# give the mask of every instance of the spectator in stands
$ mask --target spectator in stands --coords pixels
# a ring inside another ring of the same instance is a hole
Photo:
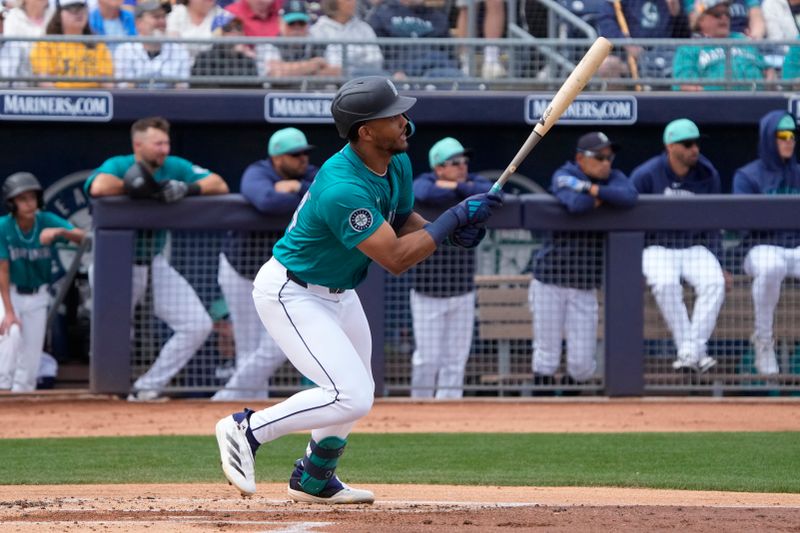
[[[410,304],[413,322],[415,349],[412,357],[411,398],[457,399],[462,397],[465,369],[472,342],[475,310],[475,249],[452,243],[440,247],[427,260],[414,267],[412,276],[413,286],[410,292]],[[471,195],[488,192],[493,184],[482,176],[469,172],[469,150],[453,137],[445,137],[434,144],[429,151],[429,161],[432,171],[416,177],[413,184],[414,195],[417,203],[445,209],[454,205]]]
[[[0,44],[0,77],[13,80],[32,76],[29,57],[33,42],[27,41],[20,41],[8,40]],[[44,25],[47,21],[47,17],[41,17],[42,24],[39,33],[35,33],[35,22],[40,19],[34,16],[34,22],[27,24],[27,11],[24,11],[26,5],[30,8],[35,3],[43,0],[32,0],[30,4],[25,4],[21,7],[16,7],[9,10],[5,7],[0,7],[0,34],[12,36],[17,35],[23,35],[28,36],[26,32],[30,29],[32,36],[42,35],[44,31]],[[28,83],[14,80],[10,85],[14,87],[26,87]],[[8,86],[9,82],[3,82],[2,86]]]
[[[137,34],[136,26],[134,16],[129,10],[122,10],[123,0],[97,0],[97,7],[91,10],[89,17],[89,24],[93,33],[98,35],[117,36],[132,36]]]
[[[531,259],[533,279],[529,289],[529,300],[533,318],[533,356],[532,365],[535,385],[556,386],[555,376],[560,364],[562,349],[562,338],[566,338],[566,385],[580,384],[594,376],[596,366],[598,310],[597,289],[602,285],[603,265],[603,236],[598,233],[588,233],[578,236],[574,232],[554,231]],[[619,146],[597,130],[579,137],[574,161],[567,162],[553,173],[550,191],[569,212],[577,215],[589,212],[605,204],[618,208],[631,207],[637,202],[637,192],[623,172],[612,167]]]
[[[56,78],[74,77],[80,78],[98,77],[112,79],[113,69],[111,54],[107,46],[103,43],[61,42],[40,41],[35,43],[31,51],[30,61],[33,74],[45,77]],[[92,35],[88,22],[88,12],[85,0],[60,0],[57,8],[46,29],[46,35]],[[42,87],[73,88],[86,88],[102,86],[111,87],[111,83],[104,83],[97,81],[49,81],[38,83]]]
[[[118,45],[114,52],[115,79],[126,80],[119,83],[119,87],[132,87],[162,88],[176,86],[175,80],[188,80],[192,63],[189,52],[183,44],[171,42],[129,42]],[[136,28],[139,35],[143,37],[163,37],[166,29],[166,6],[158,0],[140,0],[135,9]],[[177,86],[186,85],[177,81]]]
[[[44,35],[47,23],[55,10],[49,6],[48,0],[23,0],[19,7],[14,7],[7,12],[3,30],[4,36],[37,37]]]
[[[797,38],[800,34],[800,0],[762,0],[761,5],[766,31],[766,38],[773,40],[789,40]]]
[[[782,79],[795,83],[794,87],[797,88],[800,83],[800,44],[789,47],[789,50],[786,55],[782,71]]]
[[[263,262],[272,256],[272,247],[284,232],[271,232],[231,233],[226,240],[220,257],[218,281],[229,308],[233,325],[236,350],[236,370],[225,386],[213,396],[211,400],[226,401],[247,398],[268,398],[267,380],[287,358],[262,326],[252,299],[253,281]],[[306,137],[299,129],[289,127],[276,131],[270,138],[268,144],[268,158],[256,162],[247,167],[241,179],[241,193],[260,212],[270,215],[288,215],[295,210],[308,190],[318,169],[309,163],[309,152],[315,147],[307,143]]]
[[[337,76],[341,74],[341,67],[329,64],[322,55],[322,48],[318,49],[309,44],[296,43],[276,44],[267,44],[257,45],[256,52],[260,68],[265,76],[273,78],[291,77],[326,76]],[[281,11],[280,36],[296,38],[309,36],[310,17],[307,10],[307,3],[303,0],[288,0]]]
[[[720,231],[698,231],[694,232],[659,232],[647,235],[643,259],[644,275],[673,338],[677,351],[677,357],[673,369],[706,372],[718,362],[707,354],[707,343],[714,329],[718,315],[724,300],[726,282],[733,283],[729,273],[724,273],[717,257],[721,250]],[[700,194],[721,194],[720,176],[710,161],[700,154],[699,142],[700,136],[699,129],[692,121],[682,118],[670,122],[664,130],[663,139],[665,151],[641,164],[630,175],[639,194],[661,194],[680,198]],[[696,296],[691,319],[684,302],[681,279],[693,286]]]
[[[356,16],[357,0],[322,0],[322,7],[324,14],[310,27],[310,34],[313,38],[326,41],[376,40],[376,35],[371,26]],[[347,76],[383,75],[383,57],[380,48],[377,44],[328,44],[325,49],[324,57],[327,63],[334,67],[343,68]]]
[[[60,216],[43,210],[43,190],[37,178],[29,172],[18,172],[7,177],[2,186],[3,204],[10,213],[0,218],[0,298],[2,302],[0,328],[0,335],[17,339],[15,349],[4,349],[0,362],[0,389],[10,389],[15,392],[26,392],[35,390],[46,333],[47,310],[50,299],[48,289],[52,281],[52,268],[55,252],[52,246],[57,242],[82,242],[85,233]]]
[[[427,7],[423,0],[384,0],[370,14],[366,21],[374,28],[377,37],[387,37],[412,39],[425,38],[449,38],[449,20],[447,14],[440,8]],[[458,77],[463,75],[453,54],[452,47],[427,45],[423,39],[404,45],[384,45],[385,69],[393,73],[395,78],[400,79],[407,77]]]
[[[610,39],[621,39],[626,37],[623,25],[629,37],[635,39],[664,38],[673,38],[674,24],[681,11],[680,0],[634,0],[622,2],[618,0],[613,2],[604,1],[595,25],[599,34]],[[673,54],[672,47],[655,47],[645,50],[638,46],[629,45],[624,47],[628,64],[634,63],[641,77],[670,77]]]
[[[257,67],[255,50],[251,46],[243,44],[232,44],[224,41],[226,37],[237,38],[243,37],[243,25],[241,20],[237,18],[231,18],[221,28],[222,41],[214,44],[210,50],[200,52],[197,56],[192,67],[191,74],[192,78],[204,76],[229,77],[236,76],[251,80],[255,80],[259,76]],[[243,80],[234,84],[205,82],[199,83],[192,79],[191,87],[217,87],[258,88],[262,85],[257,82]]]
[[[751,39],[760,40],[766,36],[766,28],[760,0],[732,0],[728,2],[730,9],[730,26],[731,32],[743,34]],[[684,11],[689,14],[689,22],[694,27],[700,15],[706,10],[717,3],[715,0],[683,0]]]
[[[482,36],[487,39],[494,39],[503,38],[505,30],[505,0],[482,0],[485,8],[483,23]],[[483,49],[483,62],[481,70],[481,77],[491,79],[505,77],[506,71],[500,60],[500,48],[496,45],[485,45]],[[473,9],[477,9],[478,2],[470,0],[456,0],[458,12],[454,36],[461,38],[469,37],[468,18],[468,11],[471,5]],[[463,67],[469,59],[468,55],[462,54],[461,62]]]
[[[154,315],[166,323],[173,333],[150,368],[136,380],[128,399],[132,401],[159,400],[163,389],[204,343],[212,329],[212,322],[207,311],[192,287],[169,263],[163,252],[166,237],[163,232],[157,232],[148,237],[141,237],[136,244],[136,263],[133,267],[133,287],[131,313],[144,296],[148,283],[148,269],[152,278]],[[133,154],[111,157],[89,176],[84,186],[85,191],[91,198],[126,195],[134,199],[156,199],[164,203],[177,202],[188,196],[225,194],[229,192],[226,183],[219,175],[179,157],[170,155],[169,123],[161,117],[148,117],[136,121],[131,128]]]
[[[673,77],[679,80],[687,80],[675,89],[687,91],[714,90],[752,90],[752,84],[728,87],[696,84],[698,80],[726,78],[727,63],[730,63],[730,79],[760,81],[765,79],[772,80],[775,76],[774,70],[768,68],[758,49],[752,46],[743,46],[731,48],[732,58],[726,59],[728,48],[723,46],[698,44],[677,47],[673,67]],[[695,20],[696,40],[705,38],[718,39],[746,39],[743,34],[730,32],[730,5],[727,0],[705,0],[705,2],[696,4],[696,11],[700,11]]]
[[[753,278],[752,290],[755,320],[752,341],[756,351],[755,366],[760,374],[773,375],[780,371],[774,348],[773,327],[775,309],[779,299],[781,284],[786,277],[800,278],[800,235],[795,232],[750,232],[746,244],[749,249],[744,261],[744,271]],[[758,153],[760,157],[735,171],[733,182],[733,194],[764,194],[771,195],[800,194],[800,167],[795,154],[797,129],[794,117],[785,111],[771,111],[760,120]]]
[[[225,9],[241,20],[244,26],[244,35],[249,36],[274,37],[279,35],[280,29],[280,18],[279,13],[282,6],[282,0],[238,0],[228,5]]]
[[[234,15],[220,7],[212,0],[178,0],[167,16],[166,30],[168,35],[185,39],[210,39],[214,37],[222,26],[231,19],[235,18]],[[209,50],[211,45],[189,43],[187,47],[193,58],[200,52]]]

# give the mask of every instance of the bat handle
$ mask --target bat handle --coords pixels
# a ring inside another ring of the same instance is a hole
[[[495,195],[499,194],[502,189],[502,184],[498,181],[493,184],[489,192],[489,194],[491,194]]]

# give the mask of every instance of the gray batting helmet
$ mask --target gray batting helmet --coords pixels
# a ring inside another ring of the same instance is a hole
[[[2,188],[3,199],[8,209],[13,213],[16,209],[16,205],[13,201],[13,198],[27,191],[36,191],[38,199],[39,206],[42,207],[42,188],[40,183],[36,177],[30,172],[17,172],[7,177],[4,182]]]
[[[389,79],[378,76],[367,76],[348,81],[340,88],[331,104],[331,111],[340,137],[346,138],[354,125],[364,121],[394,116],[404,113],[414,105],[417,98],[400,96],[395,86]]]

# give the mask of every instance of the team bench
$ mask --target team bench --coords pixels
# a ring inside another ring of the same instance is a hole
[[[521,383],[532,380],[531,372],[511,372],[511,351],[512,341],[532,341],[532,316],[528,302],[528,291],[531,275],[477,275],[475,279],[477,296],[476,301],[476,316],[479,339],[486,341],[497,341],[497,373],[481,375],[480,380],[481,384],[498,384]],[[711,340],[724,340],[739,341],[747,347],[753,330],[753,312],[750,277],[734,276],[733,287],[728,290]],[[774,330],[781,368],[785,368],[794,345],[800,341],[800,284],[793,280],[786,280],[782,288],[781,295],[776,313]],[[649,289],[644,291],[644,339],[649,340],[667,340],[672,338]],[[603,292],[598,290],[598,298],[601,306],[598,330],[598,340],[602,340],[604,334],[603,319]],[[684,287],[684,296],[691,312],[694,294],[690,287]]]

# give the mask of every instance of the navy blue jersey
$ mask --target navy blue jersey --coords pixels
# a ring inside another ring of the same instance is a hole
[[[582,289],[592,289],[601,286],[604,267],[604,234],[599,232],[583,232],[579,234],[575,232],[554,231],[547,234],[543,247],[536,252],[531,260],[534,277],[541,282],[566,287]],[[584,192],[577,192],[567,187],[559,187],[558,178],[562,176],[571,176],[598,186],[598,196],[601,201],[600,205],[607,204],[616,207],[632,207],[636,202],[638,194],[628,178],[619,170],[613,169],[607,180],[589,179],[574,162],[567,162],[553,174],[550,191],[565,207],[569,212],[577,214],[589,212],[599,206],[594,197]]]
[[[475,250],[445,245],[439,247],[432,255],[411,270],[414,289],[429,296],[438,297],[448,297],[463,294],[474,290],[475,261]],[[431,172],[419,176],[414,180],[413,187],[416,202],[423,205],[449,207],[471,195],[489,191],[492,185],[490,181],[477,174],[469,174],[466,180],[458,184],[457,189],[448,189],[436,186],[436,175]]]

